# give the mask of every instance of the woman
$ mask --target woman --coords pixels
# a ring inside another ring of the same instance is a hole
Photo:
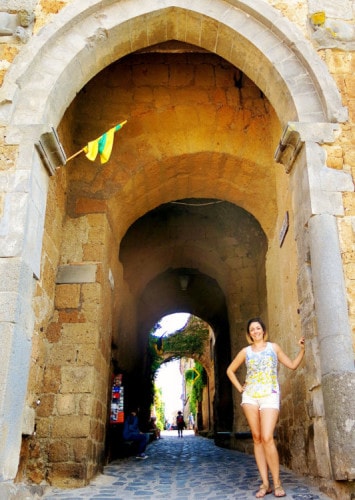
[[[182,438],[183,436],[183,430],[186,429],[186,426],[183,415],[181,411],[178,411],[178,414],[176,418],[176,421],[178,433],[178,437]]]
[[[283,352],[278,344],[267,342],[266,328],[261,318],[253,318],[248,321],[247,330],[247,339],[250,345],[239,352],[227,369],[227,374],[233,385],[243,395],[241,404],[252,433],[256,463],[263,483],[256,494],[256,498],[262,498],[272,491],[269,485],[269,479],[268,470],[270,470],[273,480],[275,497],[284,497],[286,494],[280,482],[279,459],[278,452],[273,437],[275,427],[279,416],[280,398],[279,385],[277,375],[278,362],[293,370],[297,369],[303,359],[305,347],[303,336],[299,341],[300,351],[293,361]],[[243,363],[246,363],[247,371],[245,383],[241,384],[235,373]]]

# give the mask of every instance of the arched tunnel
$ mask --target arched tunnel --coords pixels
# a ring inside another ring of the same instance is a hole
[[[137,334],[141,355],[139,364],[144,366],[149,331],[162,316],[177,312],[187,312],[200,318],[210,325],[214,332],[215,342],[213,353],[215,369],[214,431],[231,431],[233,421],[233,406],[231,385],[226,376],[226,370],[231,358],[231,323],[235,323],[233,311],[229,310],[234,299],[230,294],[233,289],[237,290],[243,282],[243,296],[253,296],[257,304],[262,302],[257,296],[265,280],[262,270],[265,256],[265,236],[256,219],[244,210],[223,200],[209,199],[186,199],[164,204],[149,212],[132,224],[121,242],[119,256],[124,271],[124,278],[135,299],[137,314]],[[149,366],[145,366],[145,371],[140,370],[145,381],[149,380]],[[245,307],[255,311],[255,304],[236,304],[237,308]],[[145,387],[142,393],[150,393],[149,388]],[[246,283],[251,289],[246,293]],[[144,387],[141,380],[139,386]]]

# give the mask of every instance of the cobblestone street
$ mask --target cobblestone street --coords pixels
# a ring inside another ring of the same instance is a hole
[[[193,435],[193,431],[186,431],[182,439],[178,438],[176,431],[162,433],[162,439],[154,442],[147,448],[148,459],[142,461],[132,457],[115,461],[106,466],[103,474],[98,476],[88,487],[72,490],[49,489],[43,497],[47,500],[55,499],[70,500],[130,500],[140,498],[147,500],[159,499],[172,500],[225,500],[250,499],[254,498],[260,482],[255,464],[254,457],[235,451],[217,447],[212,440]],[[326,500],[330,498],[321,493],[318,488],[306,479],[281,468],[281,479],[289,499]],[[274,498],[272,494],[267,498]]]

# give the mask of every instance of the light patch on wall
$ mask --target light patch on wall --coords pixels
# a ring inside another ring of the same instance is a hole
[[[110,270],[109,268],[109,273],[108,277],[112,291],[114,288],[114,278],[112,272],[111,268]]]
[[[282,246],[287,233],[289,226],[289,216],[288,211],[286,211],[282,226],[280,231],[279,238],[279,244],[281,248]]]

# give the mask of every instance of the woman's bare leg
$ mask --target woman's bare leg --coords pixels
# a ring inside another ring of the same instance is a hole
[[[261,425],[261,417],[259,407],[255,405],[249,404],[243,404],[242,407],[250,428],[252,434],[254,446],[254,453],[256,462],[261,478],[263,484],[267,487],[269,486],[268,465],[266,457],[262,440]]]
[[[279,457],[275,442],[273,437],[275,429],[279,414],[279,410],[273,409],[264,409],[260,411],[260,417],[261,439],[265,456],[266,461],[271,473],[274,485],[274,486],[278,486],[280,483],[280,478]]]

